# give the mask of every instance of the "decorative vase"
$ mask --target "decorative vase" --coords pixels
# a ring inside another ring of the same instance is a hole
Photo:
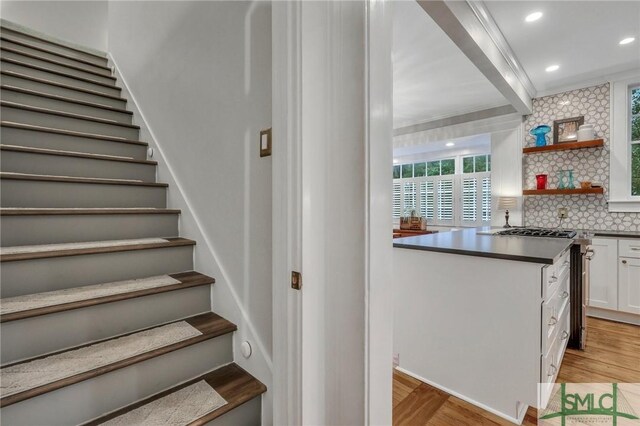
[[[528,132],[533,136],[536,136],[536,146],[538,147],[547,146],[546,138],[546,134],[551,131],[551,127],[547,125],[540,125],[532,129]]]
[[[547,185],[547,174],[538,174],[540,175],[536,175],[536,182],[537,188],[538,190],[542,190],[546,189]]]

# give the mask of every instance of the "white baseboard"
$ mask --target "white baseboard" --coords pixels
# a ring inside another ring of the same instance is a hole
[[[234,361],[264,383],[268,390],[262,397],[262,423],[266,425],[271,424],[272,414],[272,394],[269,390],[273,383],[273,363],[249,316],[233,286],[210,238],[206,234],[200,220],[171,165],[170,160],[165,156],[161,145],[149,125],[126,81],[119,69],[117,63],[109,52],[108,58],[115,74],[122,86],[122,97],[126,99],[128,109],[133,112],[134,123],[140,126],[141,139],[145,139],[154,150],[154,160],[158,160],[158,170],[163,172],[163,178],[172,190],[167,193],[168,207],[181,209],[179,229],[181,236],[191,238],[199,243],[194,247],[194,268],[217,279],[215,285],[219,292],[216,302],[211,295],[211,306],[218,313],[239,327],[233,337],[233,354]],[[253,349],[251,357],[247,360],[241,355],[240,346],[245,341],[249,341]],[[195,264],[195,252],[201,248],[200,254],[206,257],[208,261]],[[184,221],[191,223],[191,235],[182,235]]]
[[[521,425],[527,412],[528,405],[521,405],[521,408],[517,418],[508,415],[494,409],[452,390],[402,368],[398,366],[396,369],[414,378],[434,387],[469,403],[515,424]]]
[[[593,307],[587,307],[587,315],[591,317],[599,318],[608,320],[636,325],[640,326],[640,315],[635,314],[626,312],[605,309]]]

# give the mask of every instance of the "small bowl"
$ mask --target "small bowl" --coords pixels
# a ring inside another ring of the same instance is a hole
[[[582,181],[580,184],[581,188],[583,189],[587,189],[592,187],[592,183],[589,181]]]

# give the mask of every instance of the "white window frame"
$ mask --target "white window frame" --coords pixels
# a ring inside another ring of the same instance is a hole
[[[611,92],[610,125],[611,130],[610,139],[610,173],[609,212],[640,212],[640,196],[631,196],[631,154],[630,131],[630,95],[633,88],[640,87],[640,72],[636,72],[631,77],[616,81],[610,83]]]

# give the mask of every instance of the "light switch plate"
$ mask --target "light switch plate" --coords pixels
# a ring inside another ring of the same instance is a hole
[[[272,152],[271,128],[260,131],[260,157],[270,156]]]

